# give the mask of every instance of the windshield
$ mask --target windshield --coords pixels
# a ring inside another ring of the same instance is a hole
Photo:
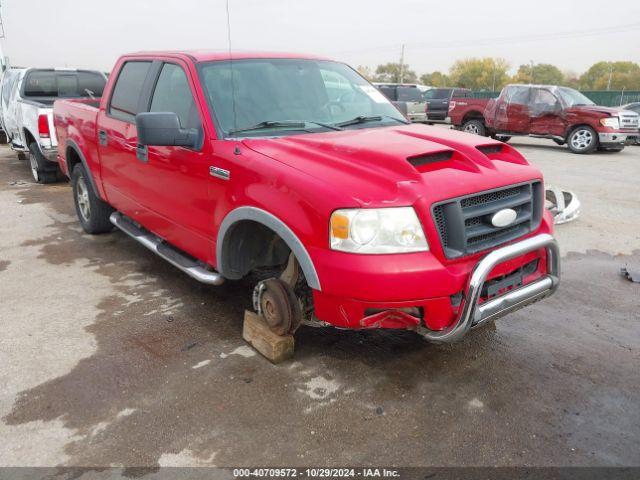
[[[330,126],[360,117],[381,117],[376,121],[359,121],[340,128],[368,128],[398,124],[398,120],[405,122],[400,112],[374,87],[348,66],[337,62],[299,59],[244,59],[232,61],[217,61],[202,64],[199,69],[204,90],[218,123],[225,135],[244,136],[288,135],[331,130]],[[235,94],[231,95],[233,85]]]
[[[558,87],[556,92],[561,98],[567,107],[570,107],[582,105],[596,105],[591,100],[581,93],[573,89],[565,87]]]
[[[47,98],[64,97],[88,97],[92,96],[97,97],[101,96],[106,82],[103,76],[93,72],[83,71],[76,71],[32,70],[27,73],[24,83],[24,97],[43,97]]]
[[[431,89],[425,92],[424,91],[423,97],[426,99],[448,99],[451,91],[450,89]]]

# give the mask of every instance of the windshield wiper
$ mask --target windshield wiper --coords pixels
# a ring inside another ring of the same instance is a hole
[[[381,121],[386,118],[391,119],[403,124],[408,124],[409,122],[391,116],[385,115],[378,115],[374,116],[358,116],[350,120],[345,121],[334,124],[338,127],[342,127],[376,121]]]
[[[309,123],[321,126],[329,129],[338,131],[343,130],[339,125],[337,125],[325,123],[314,121],[306,121],[306,123]]]
[[[227,134],[232,135],[238,133],[259,130],[271,128],[279,128],[300,129],[304,129],[305,125],[305,122],[293,121],[264,121],[249,127],[231,130]]]

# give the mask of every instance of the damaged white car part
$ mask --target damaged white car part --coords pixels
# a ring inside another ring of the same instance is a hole
[[[548,186],[545,193],[546,202],[546,206],[551,212],[554,218],[554,224],[563,224],[574,220],[578,218],[580,214],[580,202],[575,194],[569,191],[564,191],[557,187],[553,186]]]

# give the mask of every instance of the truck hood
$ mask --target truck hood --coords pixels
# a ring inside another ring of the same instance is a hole
[[[412,205],[420,198],[432,202],[541,178],[540,172],[532,166],[512,147],[490,139],[448,129],[413,124],[404,126],[357,129],[273,138],[247,138],[242,141],[249,148],[311,176],[348,195],[357,206]]]
[[[581,106],[576,106],[569,109],[574,112],[581,112],[600,113],[609,115],[613,116],[617,115],[625,109],[614,107],[609,107],[594,105],[583,105]]]

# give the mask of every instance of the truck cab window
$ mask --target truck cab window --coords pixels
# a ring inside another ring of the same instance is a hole
[[[174,64],[166,63],[163,67],[157,82],[152,99],[150,110],[152,112],[172,112],[177,114],[182,128],[200,128],[201,125],[197,108],[185,73],[182,68]]]
[[[116,118],[124,121],[131,122],[135,122],[135,115],[140,112],[139,103],[143,85],[152,62],[129,61],[122,68],[116,82],[110,104],[109,113]]]

